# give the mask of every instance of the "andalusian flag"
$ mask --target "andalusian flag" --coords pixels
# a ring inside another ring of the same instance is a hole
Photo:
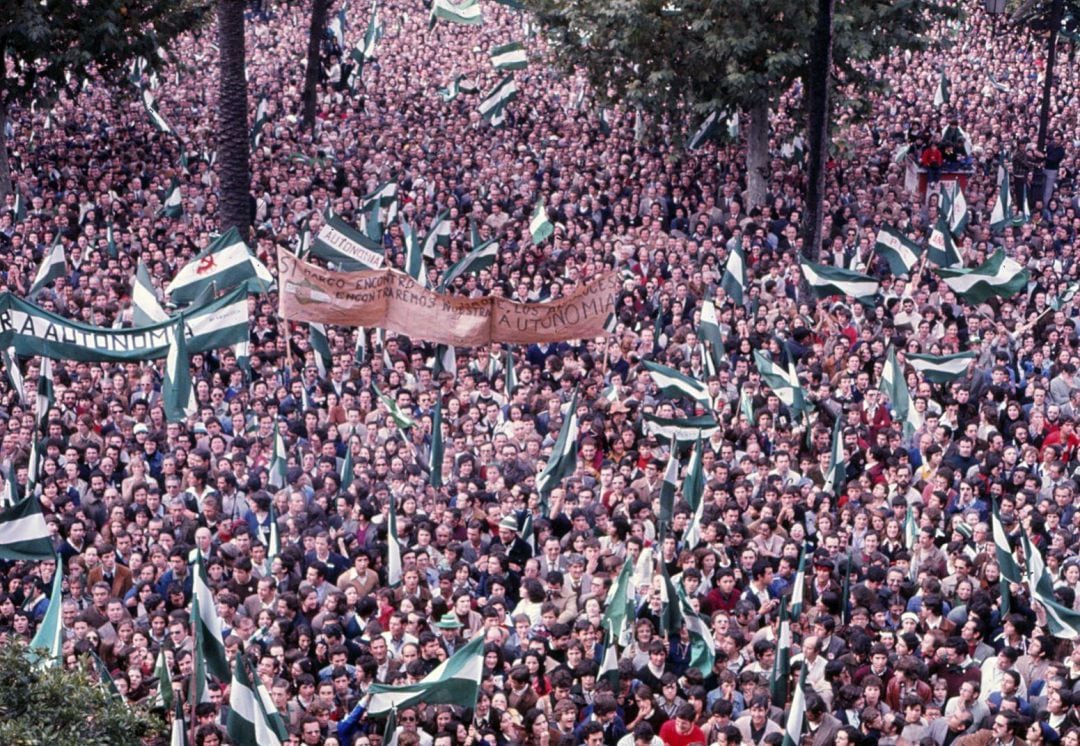
[[[65,250],[57,235],[56,240],[44,256],[28,293],[28,297],[33,298],[42,290],[57,279],[66,275],[67,270]]]
[[[616,581],[610,588],[605,601],[605,610],[601,621],[601,625],[612,645],[617,644],[626,646],[630,642],[636,614],[635,589],[632,582],[634,566],[629,556],[625,561]]]
[[[0,358],[2,358],[4,370],[10,382],[12,394],[13,392],[20,402],[25,394],[25,383],[23,375],[18,362],[17,354],[14,347],[10,347],[5,349],[0,350]]]
[[[439,19],[454,23],[468,25],[478,25],[483,23],[483,17],[480,5],[476,0],[466,0],[458,5],[447,0],[434,0],[430,15],[429,28],[433,28]]]
[[[177,304],[192,303],[211,283],[220,288],[233,288],[245,283],[250,294],[265,292],[274,284],[274,278],[265,265],[253,255],[235,227],[231,227],[227,232],[215,238],[200,255],[182,267],[166,289],[172,302]]]
[[[244,653],[238,653],[236,658],[230,690],[227,730],[231,742],[237,746],[280,746],[288,736],[283,721],[269,697],[264,697],[260,691],[263,687],[258,677],[251,669],[251,665]]]
[[[367,690],[370,695],[367,712],[371,716],[377,716],[422,702],[427,705],[445,704],[470,709],[475,707],[483,671],[485,635],[479,634],[467,644],[441,663],[418,683],[398,686],[374,684]]]
[[[1011,583],[1022,584],[1022,568],[1016,560],[1010,545],[1009,539],[1001,520],[998,502],[995,498],[992,503],[992,533],[995,546],[995,558],[1000,570],[1001,576]]]
[[[719,112],[715,110],[706,117],[687,143],[687,150],[692,151],[698,150],[707,142],[714,139],[719,129]]]
[[[548,217],[543,198],[539,198],[537,202],[534,213],[530,221],[529,228],[533,243],[537,245],[541,243],[553,234],[554,228]]]
[[[281,489],[286,486],[288,465],[288,454],[284,440],[275,423],[274,442],[269,468],[268,485],[274,489]]]
[[[41,356],[40,361],[40,367],[36,387],[35,417],[39,427],[45,430],[46,420],[49,410],[53,406],[55,395],[55,390],[52,358]]]
[[[170,186],[166,192],[164,202],[160,212],[161,216],[169,218],[178,218],[183,215],[182,194],[179,180],[173,176]]]
[[[258,101],[251,133],[251,144],[253,148],[259,147],[262,137],[262,131],[268,120],[268,100],[266,96],[261,96]]]
[[[793,584],[792,591],[789,601],[789,619],[799,620],[801,615],[804,603],[806,576],[806,551],[805,546],[801,549],[798,567]]]
[[[524,44],[516,41],[493,47],[490,52],[490,57],[493,67],[497,70],[518,70],[525,69],[528,64],[527,56]]]
[[[755,350],[754,355],[755,364],[764,383],[775,393],[782,403],[792,411],[793,415],[798,416],[807,408],[803,388],[793,365],[786,370],[772,362],[760,352]]]
[[[372,389],[378,398],[388,410],[390,416],[396,425],[403,430],[413,427],[416,423],[409,414],[401,410],[394,399],[382,393],[372,381]]]
[[[431,445],[429,466],[430,470],[430,483],[433,488],[440,489],[443,485],[443,476],[444,442],[442,430],[442,406],[441,399],[437,399],[432,421]]]
[[[317,372],[320,377],[325,378],[333,363],[333,356],[325,325],[317,322],[309,322],[309,344],[311,348]]]
[[[711,404],[708,389],[704,384],[669,367],[643,359],[642,365],[648,372],[653,381],[666,395],[675,399],[681,399],[685,398],[697,401],[707,408]]]
[[[950,267],[960,264],[961,260],[953,241],[948,221],[943,214],[939,214],[937,221],[928,239],[928,260],[941,267]]]
[[[172,721],[170,733],[170,746],[189,746],[190,742],[185,724],[184,715],[184,707],[183,702],[178,696],[175,700],[172,710]]]
[[[230,677],[230,670],[225,649],[221,620],[217,613],[214,595],[210,588],[205,566],[201,552],[197,551],[193,575],[192,619],[195,626],[195,648],[196,656],[205,662],[207,670],[221,681],[228,682]]]
[[[776,643],[776,651],[770,677],[769,687],[772,702],[774,706],[782,708],[786,705],[790,675],[791,649],[793,643],[790,618],[785,605],[781,602],[779,625]]]
[[[1030,278],[1030,272],[1010,257],[1006,257],[1003,249],[998,249],[985,263],[976,268],[964,269],[940,269],[936,272],[958,296],[968,303],[979,303],[993,297],[1009,298],[1024,290]]]
[[[506,395],[508,400],[511,398],[518,386],[518,380],[515,369],[514,358],[512,349],[508,346],[506,350],[505,365],[505,379]]]
[[[441,373],[446,372],[453,376],[457,376],[456,347],[453,345],[437,344],[435,348],[435,352],[432,363],[432,371],[433,377],[437,378]]]
[[[951,85],[948,78],[942,69],[939,81],[934,93],[933,104],[935,108],[940,108],[945,104],[949,103]]]
[[[157,680],[157,691],[152,701],[151,707],[171,710],[173,704],[174,694],[172,690],[172,679],[170,669],[164,653],[163,647],[157,656],[154,675]]]
[[[429,281],[424,266],[421,248],[411,226],[402,219],[401,226],[405,251],[405,271],[423,287],[429,288]]]
[[[643,429],[646,435],[652,435],[670,442],[673,438],[678,443],[691,443],[701,439],[708,438],[719,429],[719,424],[712,413],[686,418],[665,418],[650,414],[645,412],[642,416]]]
[[[387,520],[387,546],[388,550],[387,565],[387,582],[389,587],[394,588],[400,585],[402,581],[402,571],[401,548],[398,536],[396,508],[393,492],[389,497]]]
[[[1080,638],[1080,613],[1061,604],[1053,593],[1054,582],[1047,569],[1041,553],[1030,541],[1026,532],[1021,527],[1021,537],[1027,564],[1028,575],[1027,584],[1032,600],[1039,603],[1045,609],[1046,623],[1052,636],[1060,639],[1073,640]]]
[[[339,50],[344,50],[346,46],[345,41],[345,34],[348,28],[346,13],[347,2],[345,2],[334,17],[329,23],[329,30],[334,39]]]
[[[456,279],[465,275],[476,274],[492,266],[498,257],[499,246],[495,238],[483,243],[463,257],[456,263],[446,270],[440,282],[439,289],[442,290],[449,287]]]
[[[1000,232],[1014,224],[1014,216],[1011,203],[1009,179],[1007,166],[1003,163],[998,168],[998,198],[990,216],[990,227],[995,233]]]
[[[887,261],[893,275],[910,275],[913,269],[918,263],[923,250],[919,244],[905,237],[897,230],[889,226],[882,226],[877,235],[874,250]]]
[[[799,681],[794,694],[785,727],[783,737],[782,746],[800,746],[806,710],[804,689],[807,671],[805,664],[800,669]]]
[[[959,182],[942,182],[941,187],[941,193],[942,197],[940,211],[945,217],[953,235],[960,235],[966,227],[969,221],[968,206]]]
[[[372,0],[371,15],[364,39],[362,50],[361,49],[363,60],[369,60],[375,58],[376,46],[378,41],[382,35],[382,28],[379,22],[377,0]]]
[[[161,306],[146,268],[143,262],[139,260],[136,273],[133,280],[132,301],[132,322],[134,326],[145,326],[160,323],[168,320],[168,315]]]
[[[721,282],[721,286],[737,305],[744,305],[746,296],[745,290],[747,281],[746,272],[746,262],[745,253],[742,248],[737,246],[730,252]]]
[[[491,90],[479,104],[478,110],[482,118],[497,126],[502,123],[506,106],[517,97],[518,90],[512,73],[503,77],[501,81]]]
[[[905,360],[927,380],[934,383],[949,383],[964,376],[972,362],[978,357],[974,351],[949,355],[941,356],[908,353]]]
[[[687,472],[682,485],[682,491],[683,497],[693,510],[697,510],[701,502],[705,485],[705,480],[703,472],[703,456],[704,446],[702,440],[698,440],[695,445],[687,468]]]
[[[185,336],[184,321],[182,315],[175,325],[173,331],[173,343],[169,348],[166,361],[165,379],[163,385],[163,401],[165,416],[170,421],[183,421],[198,411],[198,403],[193,386]]]
[[[152,124],[158,131],[168,135],[175,135],[174,131],[158,110],[156,101],[152,93],[148,88],[144,88],[142,92],[142,99],[144,107],[150,119]]]
[[[435,256],[436,247],[449,248],[452,229],[449,210],[439,214],[435,219],[429,231],[423,241],[423,248],[422,252],[424,257],[433,260]]]
[[[893,419],[903,423],[903,435],[905,439],[910,438],[922,425],[922,418],[912,404],[909,390],[901,368],[897,361],[895,349],[890,346],[878,388],[887,396],[893,411]]]
[[[850,297],[866,305],[873,305],[875,299],[878,294],[880,285],[879,281],[867,275],[854,271],[802,260],[800,261],[802,272],[812,292],[818,298],[840,295]]]
[[[714,372],[719,369],[724,359],[723,352],[724,348],[715,305],[712,300],[705,299],[702,304],[698,334],[705,346],[706,354]]]
[[[542,498],[546,498],[566,477],[572,475],[577,465],[577,441],[579,429],[577,410],[577,391],[575,390],[568,407],[558,436],[544,469],[536,479],[536,486]]]
[[[679,461],[677,455],[677,449],[673,444],[670,450],[669,457],[661,485],[659,497],[659,508],[658,531],[661,538],[667,534],[671,526],[673,518],[676,494],[678,489],[678,483]]]
[[[50,554],[35,559],[56,559],[56,567],[52,580],[52,586],[47,610],[30,643],[30,649],[27,655],[32,663],[45,667],[61,666],[64,637],[64,630],[61,616],[63,597],[63,564],[51,550],[50,544]],[[48,656],[41,659],[34,650],[44,650],[48,652]],[[31,497],[23,503],[37,503],[36,498]],[[6,540],[0,535],[0,541],[6,544]],[[7,559],[15,559],[6,555],[0,555]],[[38,507],[38,518],[40,518],[40,507]],[[4,516],[0,514],[0,522]],[[1,551],[5,545],[0,545]],[[0,524],[1,531],[4,524]]]
[[[831,493],[835,496],[839,495],[846,482],[847,462],[845,456],[842,418],[837,417],[834,424],[830,450],[830,460],[823,487],[823,491]]]
[[[55,558],[55,551],[52,545],[50,533],[43,516],[40,503],[35,496],[30,495],[24,499],[0,510],[0,559],[9,560],[41,560]],[[13,483],[15,477],[11,476],[4,483]]]

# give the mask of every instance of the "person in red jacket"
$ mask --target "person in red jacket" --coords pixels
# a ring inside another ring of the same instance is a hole
[[[694,723],[695,713],[693,705],[687,703],[679,706],[675,714],[675,719],[666,721],[661,728],[659,736],[666,746],[705,746],[705,737],[703,731]]]

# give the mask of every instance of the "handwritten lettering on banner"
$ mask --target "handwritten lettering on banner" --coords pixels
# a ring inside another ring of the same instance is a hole
[[[299,259],[279,249],[279,311],[288,320],[356,326],[379,327],[429,341],[460,346],[474,346],[496,342],[530,343],[591,337],[603,334],[604,321],[613,310],[620,281],[614,273],[599,276],[565,298],[550,303],[528,304],[493,298],[472,299],[444,295],[425,289],[407,274],[386,269],[345,272],[332,272]]]

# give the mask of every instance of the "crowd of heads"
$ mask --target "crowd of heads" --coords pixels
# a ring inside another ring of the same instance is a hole
[[[772,696],[777,654],[793,657],[788,690],[804,675],[808,741],[817,744],[1080,742],[1080,648],[1050,633],[1042,609],[1015,583],[1005,605],[990,519],[994,504],[1014,548],[1022,525],[1044,557],[1060,604],[1080,610],[1077,490],[1080,339],[1068,288],[1080,278],[1075,252],[1080,206],[1074,172],[1080,127],[1072,46],[1062,47],[1051,99],[1048,147],[1035,147],[1046,42],[965,2],[966,19],[934,31],[944,50],[899,54],[870,66],[886,91],[866,94],[869,117],[838,104],[827,172],[823,247],[805,247],[800,232],[806,174],[787,147],[803,127],[797,87],[773,104],[766,200],[749,202],[745,141],[715,142],[688,153],[671,144],[667,124],[638,132],[633,111],[610,108],[610,130],[581,74],[556,68],[518,10],[485,2],[483,26],[428,25],[421,4],[384,0],[376,55],[351,77],[348,53],[326,36],[314,128],[299,123],[309,11],[301,4],[264,3],[248,10],[247,59],[251,107],[265,97],[269,119],[252,154],[252,251],[272,267],[278,246],[293,250],[329,209],[356,225],[364,196],[389,179],[400,184],[400,217],[421,235],[444,210],[453,220],[451,243],[425,266],[433,280],[471,248],[471,224],[501,247],[493,267],[456,280],[446,292],[538,303],[559,298],[601,271],[623,273],[613,336],[551,344],[456,350],[456,371],[437,368],[435,346],[398,332],[328,327],[332,358],[322,370],[305,326],[277,317],[274,294],[251,296],[250,369],[229,349],[190,356],[198,412],[182,422],[165,418],[162,364],[54,361],[56,400],[40,430],[33,411],[40,359],[21,360],[26,390],[0,394],[0,457],[44,509],[64,573],[63,599],[48,599],[56,561],[2,566],[1,634],[29,641],[51,603],[61,603],[66,667],[100,654],[126,700],[153,702],[161,652],[183,698],[197,663],[190,616],[195,556],[202,555],[230,656],[247,655],[290,730],[290,743],[419,746],[670,746],[781,742],[790,698]],[[25,295],[46,249],[62,241],[69,271],[35,299],[44,308],[98,327],[130,326],[131,279],[140,260],[160,291],[218,230],[214,131],[217,52],[209,28],[178,39],[173,67],[143,79],[177,137],[153,128],[137,93],[89,81],[51,106],[8,111],[11,175],[26,214],[16,213],[14,192],[0,209],[2,288]],[[1017,296],[968,305],[927,269],[896,277],[873,251],[877,231],[887,224],[924,243],[938,220],[937,178],[962,170],[971,219],[955,244],[966,267],[981,264],[996,247],[1031,271],[1031,285]],[[475,708],[424,704],[397,710],[395,732],[358,710],[373,684],[415,684],[475,636],[484,635],[484,664]],[[643,430],[643,414],[676,419],[712,414],[720,424],[703,441],[700,542],[685,542],[694,513],[681,490],[667,532],[659,529],[659,500],[671,444]],[[798,254],[879,276],[882,292],[868,305],[815,298],[800,287]],[[711,631],[716,663],[706,672],[691,666],[687,635],[664,632],[660,564]],[[476,104],[498,79],[488,49],[522,39],[531,58],[502,127],[482,120]],[[637,614],[614,675],[601,676],[609,589],[628,558],[633,562]],[[541,499],[536,482],[569,415],[578,416],[576,471]],[[228,683],[211,681],[208,700],[192,708],[198,744],[227,743]],[[762,380],[754,352],[797,370],[812,413],[794,414]],[[907,430],[878,386],[889,349],[895,349],[921,425]],[[906,353],[977,353],[959,379],[935,384],[904,364]],[[640,363],[661,362],[708,384],[709,404],[664,395]],[[995,234],[988,225],[1002,163],[1030,220]],[[704,300],[713,301],[724,340],[721,366],[709,369],[699,330]],[[746,252],[745,303],[736,303],[719,284],[735,247]],[[777,643],[802,557],[807,581],[791,644]],[[445,446],[441,488],[431,486],[432,421],[440,402]],[[389,584],[387,525],[392,496],[401,551],[402,584]],[[556,232],[534,245],[527,226],[540,196]],[[389,264],[404,268],[403,232],[393,223],[382,238]],[[927,192],[906,185],[904,148],[930,172]],[[272,486],[270,469],[279,435],[289,454],[284,486]],[[436,91],[461,73],[482,91],[447,100]],[[183,216],[165,218],[160,208],[173,178],[181,183]],[[360,43],[370,10],[349,6],[349,41]],[[829,478],[836,421],[845,454],[839,479]],[[30,448],[38,439],[42,458],[32,491],[27,488]],[[373,384],[416,424],[400,429]],[[932,101],[943,71],[952,85],[947,104]]]

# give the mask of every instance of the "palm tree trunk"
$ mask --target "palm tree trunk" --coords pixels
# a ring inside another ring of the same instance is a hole
[[[245,68],[245,39],[244,0],[218,0],[218,41],[220,49],[219,68],[218,157],[217,161],[221,186],[219,228],[222,232],[235,226],[244,238],[248,237],[251,220],[249,127],[248,120],[248,95]]]
[[[818,16],[811,47],[807,91],[807,127],[809,146],[808,181],[802,231],[804,238],[803,255],[816,262],[822,248],[823,204],[825,185],[825,163],[828,156],[829,140],[828,120],[830,111],[829,94],[832,60],[834,0],[818,0]]]
[[[326,27],[328,8],[328,0],[312,0],[307,55],[307,63],[302,101],[303,101],[302,127],[306,129],[313,129],[316,115],[317,89],[321,64],[320,53],[321,40]]]
[[[749,110],[749,122],[747,134],[748,147],[747,154],[747,175],[748,197],[747,211],[755,207],[764,207],[766,198],[768,183],[769,153],[769,106],[767,96],[762,92]]]

